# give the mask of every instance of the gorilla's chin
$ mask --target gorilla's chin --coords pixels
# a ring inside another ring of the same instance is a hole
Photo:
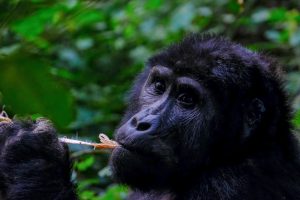
[[[160,189],[165,187],[165,185],[170,185],[170,179],[173,170],[161,159],[157,158],[155,159],[150,156],[148,157],[142,154],[136,153],[138,152],[133,152],[125,148],[121,147],[117,147],[117,148],[113,150],[110,160],[110,164],[113,174],[113,176],[117,182],[121,183],[126,184],[134,188],[145,190],[156,188],[160,188]]]

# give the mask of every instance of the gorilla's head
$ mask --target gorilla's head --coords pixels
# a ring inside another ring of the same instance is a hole
[[[288,127],[288,108],[285,104],[285,95],[281,88],[276,64],[269,59],[225,39],[208,36],[191,35],[179,43],[170,47],[149,59],[144,70],[137,78],[131,92],[127,111],[116,133],[116,139],[122,146],[113,151],[111,159],[111,165],[115,178],[120,182],[144,190],[150,189],[176,187],[176,184],[191,181],[195,177],[200,176],[203,171],[243,160],[273,146],[277,142],[284,142],[284,136],[279,134]]]

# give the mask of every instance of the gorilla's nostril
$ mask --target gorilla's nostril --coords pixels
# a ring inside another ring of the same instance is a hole
[[[131,121],[130,124],[134,127],[138,126],[137,125],[137,120],[135,116]]]
[[[142,122],[138,124],[136,128],[138,131],[143,131],[148,130],[151,126],[151,124],[147,122]]]

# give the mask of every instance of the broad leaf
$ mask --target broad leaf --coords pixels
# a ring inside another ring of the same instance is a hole
[[[51,77],[49,66],[39,58],[35,57],[29,57],[20,54],[8,57],[5,59],[0,60],[0,90],[3,99],[0,103],[5,105],[10,108],[17,114],[23,115],[40,113],[39,114],[48,118],[60,127],[65,127],[71,122],[73,118],[72,97],[69,91]]]

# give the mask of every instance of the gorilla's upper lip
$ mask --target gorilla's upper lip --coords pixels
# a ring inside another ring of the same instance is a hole
[[[149,155],[153,156],[154,153],[149,150],[145,149],[145,147],[141,147],[136,145],[129,144],[122,142],[117,142],[119,143],[121,148],[123,148],[132,153],[133,153],[143,156],[149,156]]]
[[[136,147],[132,145],[121,142],[118,142],[122,148],[123,148],[129,151],[135,152],[139,151],[139,148]]]

